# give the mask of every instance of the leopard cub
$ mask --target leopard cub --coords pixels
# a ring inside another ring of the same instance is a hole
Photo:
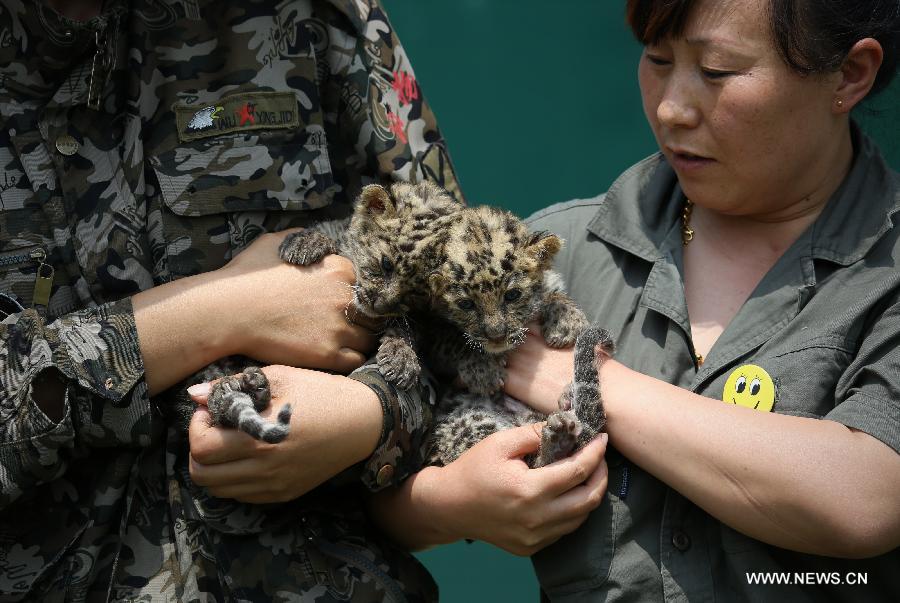
[[[565,293],[561,277],[551,267],[553,259],[563,243],[556,235],[543,232],[530,233],[525,222],[508,211],[489,206],[461,209],[450,226],[443,248],[443,263],[428,277],[432,300],[431,315],[436,319],[431,327],[439,334],[433,338],[430,355],[437,370],[440,366],[448,376],[457,377],[469,391],[479,394],[489,394],[499,391],[505,378],[506,354],[524,341],[530,321],[539,321],[543,338],[554,348],[574,345],[577,335],[589,325],[586,316]]]
[[[412,345],[413,335],[405,318],[409,310],[426,306],[429,298],[426,276],[439,264],[441,241],[453,216],[463,206],[437,186],[427,181],[415,184],[393,183],[387,188],[377,185],[368,185],[362,189],[350,218],[322,223],[287,236],[279,248],[281,260],[302,266],[314,264],[329,254],[338,253],[352,261],[356,275],[353,298],[348,310],[348,319],[357,312],[375,319],[387,319],[376,358],[385,378],[401,389],[409,388],[418,380],[420,371],[419,358]],[[236,427],[256,438],[274,444],[288,436],[291,411],[289,404],[280,410],[275,423],[266,422],[258,413],[268,406],[270,394],[265,375],[253,366],[215,383],[209,397],[209,409],[214,423]],[[214,376],[222,377],[220,369]]]
[[[554,257],[563,244],[559,237],[545,232],[530,232],[524,222],[510,212],[494,207],[485,206],[462,209],[455,217],[444,242],[441,265],[428,277],[432,300],[429,316],[423,321],[428,327],[427,355],[434,369],[463,386],[444,396],[439,404],[429,461],[435,464],[444,464],[493,431],[522,423],[547,419],[535,464],[547,464],[572,452],[581,434],[596,433],[600,428],[587,410],[583,420],[569,409],[563,409],[547,418],[502,395],[507,354],[525,340],[529,322],[538,321],[544,339],[553,347],[570,347],[583,332],[585,349],[575,357],[588,364],[593,357],[596,343],[608,340],[608,335],[590,329],[586,316],[565,293],[561,277],[550,268]],[[598,406],[586,399],[589,390],[582,386],[577,408],[589,409]]]

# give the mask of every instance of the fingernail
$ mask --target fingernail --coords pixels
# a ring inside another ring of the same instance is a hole
[[[190,386],[187,391],[191,396],[196,397],[208,395],[211,390],[211,385],[208,383],[201,383]]]
[[[608,433],[604,432],[603,431],[600,435],[601,440],[605,446],[608,442]]]

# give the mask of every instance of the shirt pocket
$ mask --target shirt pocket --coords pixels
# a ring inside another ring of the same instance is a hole
[[[625,503],[609,490],[602,504],[589,515],[585,523],[572,533],[563,537],[531,557],[542,590],[552,599],[560,599],[597,588],[608,581],[615,547],[617,524],[622,518]],[[610,484],[620,477],[621,464],[615,469],[610,469]]]
[[[160,244],[169,271],[174,278],[205,272],[221,267],[261,233],[302,223],[307,212],[330,205],[335,187],[324,134],[320,126],[310,126],[298,136],[288,137],[281,133],[242,134],[190,141],[151,157],[150,162],[158,182],[161,204]]]
[[[809,339],[787,343],[765,351],[751,361],[768,372],[775,384],[775,400],[773,411],[782,414],[807,417],[820,418],[832,411],[836,405],[835,394],[837,383],[853,359],[855,345],[841,334],[822,334]]]
[[[36,284],[40,273],[46,273],[47,267],[42,265],[47,256],[45,242],[37,235],[28,234],[11,242],[5,240],[0,251],[0,294],[9,305],[0,308],[0,319],[25,307],[31,306],[34,302]],[[4,219],[6,214],[0,214],[0,219]]]

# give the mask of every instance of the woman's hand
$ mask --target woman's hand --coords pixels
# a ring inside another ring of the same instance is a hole
[[[262,369],[271,383],[272,403],[261,415],[271,422],[285,402],[292,405],[291,432],[285,440],[277,444],[261,442],[236,429],[211,426],[209,413],[205,406],[208,388],[192,396],[200,404],[192,419],[189,432],[191,477],[196,484],[205,487],[214,496],[253,503],[282,502],[296,498],[348,467],[370,456],[376,445],[382,429],[382,409],[376,394],[366,385],[345,377],[314,371],[283,366],[269,366]],[[192,393],[202,388],[190,388]]]
[[[266,363],[326,369],[346,373],[360,366],[375,348],[376,340],[371,331],[348,321],[345,312],[351,301],[355,275],[351,261],[336,255],[326,256],[321,262],[304,267],[288,264],[279,258],[278,247],[289,231],[262,235],[217,273],[226,316],[233,322],[230,329],[237,353],[248,355]],[[356,315],[353,319],[359,322],[362,317]]]
[[[411,477],[400,488],[380,493],[373,499],[373,511],[377,520],[396,540],[415,550],[467,538],[485,541],[517,555],[530,555],[577,528],[602,501],[607,486],[608,470],[603,458],[606,447],[606,433],[572,456],[542,468],[529,469],[521,457],[538,450],[540,425],[536,424],[497,432],[476,445],[445,467],[428,467]]]
[[[348,322],[344,312],[351,299],[355,275],[349,260],[332,254],[308,268],[291,265],[279,259],[278,247],[289,231],[261,236],[244,251],[221,269],[169,282],[132,296],[132,302],[147,382],[152,396],[159,393],[219,358],[237,354],[246,355],[266,363],[326,369],[346,373],[361,365],[375,346],[375,337],[369,329]]]
[[[541,335],[539,325],[530,324],[529,334],[524,343],[513,351],[507,358],[507,373],[504,386],[505,393],[548,415],[558,409],[558,400],[566,385],[573,380],[574,372],[574,347],[560,349],[550,347]]]

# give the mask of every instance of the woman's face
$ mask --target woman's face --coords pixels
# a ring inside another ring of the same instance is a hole
[[[674,168],[687,197],[698,204],[728,215],[771,217],[794,215],[806,205],[823,203],[842,179],[847,161],[847,150],[846,121],[832,111],[839,74],[803,76],[791,70],[781,59],[771,37],[767,12],[767,0],[701,0],[691,15],[683,36],[646,47],[640,62],[639,79],[645,112],[662,152]]]

